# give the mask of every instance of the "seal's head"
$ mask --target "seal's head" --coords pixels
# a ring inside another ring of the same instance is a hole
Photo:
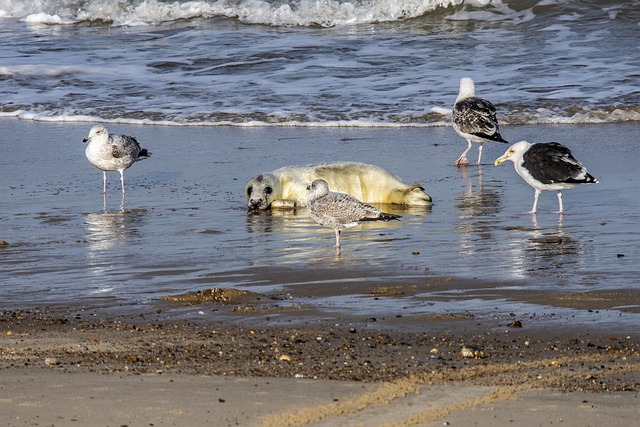
[[[277,199],[277,192],[279,187],[277,178],[271,174],[261,174],[251,179],[245,186],[245,196],[248,202],[248,208],[251,210],[265,210],[269,208],[273,200]]]

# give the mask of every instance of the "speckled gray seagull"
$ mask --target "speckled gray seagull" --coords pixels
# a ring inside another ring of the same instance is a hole
[[[124,195],[125,191],[124,180],[124,171],[134,164],[135,162],[149,157],[152,154],[145,149],[141,148],[136,138],[125,135],[114,136],[110,135],[105,127],[100,124],[91,128],[89,135],[83,139],[83,143],[88,142],[85,152],[87,158],[94,166],[103,171],[103,194],[106,194],[106,171],[119,171],[121,176],[122,194]]]
[[[334,229],[336,238],[336,248],[340,248],[340,233],[342,229],[353,227],[364,221],[369,221],[376,220],[387,221],[400,218],[400,216],[381,212],[373,206],[362,202],[356,198],[348,194],[336,192],[331,192],[326,181],[321,179],[316,179],[308,188],[310,191],[307,202],[308,210],[312,219],[316,222],[326,227]]]

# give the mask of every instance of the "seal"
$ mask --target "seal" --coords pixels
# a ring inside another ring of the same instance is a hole
[[[268,173],[263,173],[249,180],[245,187],[245,195],[250,210],[282,209],[292,209],[306,206],[308,194],[307,187],[318,178],[327,182],[332,191],[349,194],[365,203],[372,204],[393,204],[409,206],[432,206],[432,199],[420,184],[405,184],[397,177],[384,169],[374,165],[354,162],[338,162],[295,166],[286,166]]]

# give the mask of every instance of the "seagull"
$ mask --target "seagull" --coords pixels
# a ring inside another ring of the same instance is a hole
[[[452,121],[453,129],[468,142],[468,147],[455,162],[456,165],[465,165],[468,163],[466,155],[472,146],[472,141],[480,144],[477,164],[480,165],[483,145],[484,142],[493,141],[508,143],[500,134],[498,122],[496,116],[496,109],[489,101],[475,96],[475,89],[473,80],[469,77],[465,77],[460,80],[459,94],[453,107]]]
[[[357,225],[362,221],[367,221],[378,220],[387,221],[401,218],[401,216],[382,212],[373,206],[362,202],[356,198],[348,194],[330,191],[328,184],[325,180],[320,179],[316,179],[307,188],[310,192],[307,201],[307,205],[311,218],[316,222],[326,227],[334,229],[336,238],[336,248],[340,248],[340,233],[342,229],[353,227]]]
[[[89,142],[86,148],[85,153],[88,160],[99,169],[103,171],[103,194],[106,194],[106,171],[119,171],[121,176],[122,194],[124,195],[125,191],[124,182],[124,171],[137,161],[150,157],[151,153],[146,150],[141,148],[136,138],[125,135],[116,136],[110,135],[105,127],[100,124],[91,128],[89,135],[83,139],[83,143]]]
[[[529,213],[536,214],[538,198],[542,190],[556,190],[559,204],[559,213],[563,213],[563,207],[561,190],[572,188],[577,184],[588,183],[598,183],[597,179],[587,172],[586,168],[574,158],[569,148],[556,142],[540,143],[530,143],[526,141],[521,141],[512,145],[502,156],[495,160],[496,166],[507,160],[512,160],[516,171],[535,191],[533,208]]]

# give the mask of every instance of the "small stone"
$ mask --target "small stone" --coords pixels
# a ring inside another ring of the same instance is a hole
[[[44,359],[44,363],[48,366],[54,366],[58,364],[58,362],[56,358],[50,357],[48,357]]]
[[[291,357],[285,354],[280,355],[278,358],[281,361],[291,362]]]
[[[485,355],[483,351],[477,347],[473,346],[468,346],[466,345],[462,347],[461,352],[462,357],[467,358],[481,358],[485,357]]]
[[[519,320],[518,320],[509,324],[508,326],[512,328],[522,328],[523,326],[521,321]]]

